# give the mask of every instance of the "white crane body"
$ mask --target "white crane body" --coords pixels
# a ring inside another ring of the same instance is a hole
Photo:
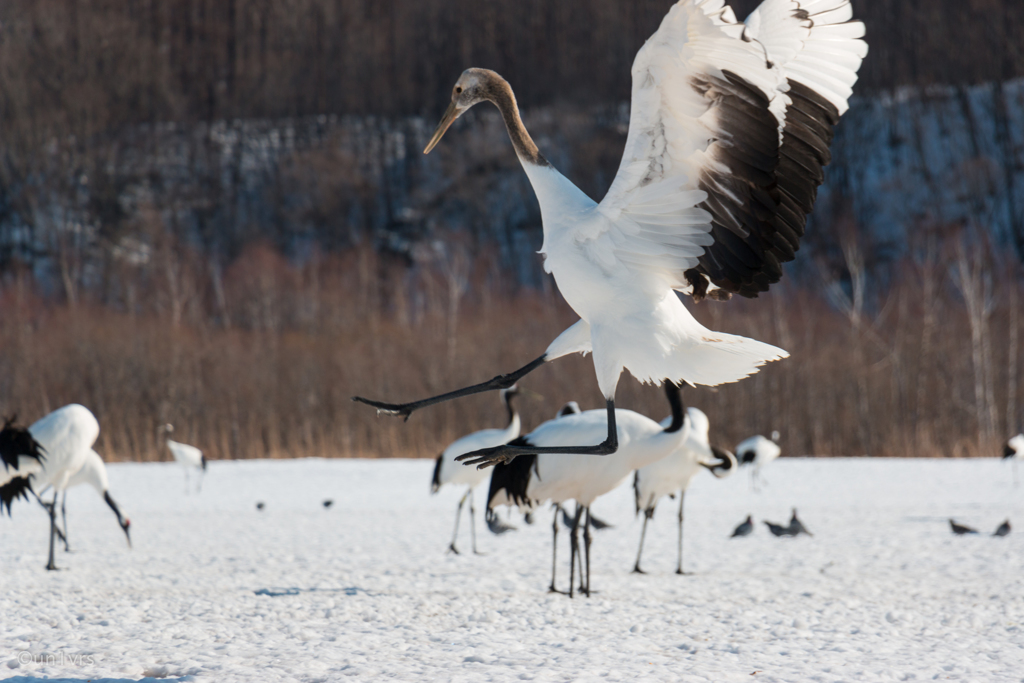
[[[709,421],[705,413],[698,408],[688,407],[686,420],[688,427],[687,437],[678,448],[665,458],[637,470],[633,481],[636,511],[645,513],[637,559],[633,571],[641,574],[640,562],[647,525],[652,516],[660,499],[667,495],[679,494],[677,574],[683,574],[683,531],[685,494],[693,478],[703,469],[707,469],[717,478],[728,476],[735,470],[736,462],[733,455],[711,446],[709,439]]]
[[[581,570],[581,587],[589,595],[590,507],[596,498],[613,490],[626,480],[631,472],[667,456],[684,442],[689,430],[684,417],[679,391],[674,383],[667,382],[665,390],[674,411],[666,427],[633,411],[616,408],[615,415],[618,450],[605,456],[558,452],[558,448],[601,437],[608,432],[608,413],[603,410],[592,410],[560,416],[546,422],[513,443],[550,448],[551,452],[520,456],[510,463],[497,466],[493,472],[488,497],[488,511],[499,505],[517,506],[530,511],[547,501],[557,504],[555,512],[551,591],[555,590],[555,559],[559,508],[569,499],[577,502],[577,514],[571,534],[570,596],[573,590],[573,569],[578,546],[577,533],[580,522],[584,523],[587,580],[584,585]]]
[[[56,522],[56,504],[58,495],[68,488],[72,479],[86,463],[99,434],[99,425],[94,415],[86,408],[78,404],[69,404],[50,413],[29,426],[28,431],[44,451],[44,457],[40,459],[21,455],[17,469],[10,468],[0,475],[0,486],[6,485],[16,478],[27,479],[33,491],[40,493],[51,487],[54,491],[52,502],[44,504],[49,512],[51,524],[48,570],[56,569],[54,554],[55,539],[58,533]]]
[[[513,405],[513,400],[520,391],[514,386],[501,391],[501,398],[508,415],[508,423],[504,429],[484,429],[462,437],[451,443],[436,460],[431,487],[432,493],[437,493],[445,484],[464,485],[468,488],[459,502],[455,526],[449,549],[452,553],[459,554],[456,544],[461,511],[468,499],[469,509],[473,552],[478,554],[475,538],[475,504],[472,497],[475,488],[487,478],[489,473],[483,469],[466,466],[455,461],[457,457],[480,449],[502,445],[518,437],[521,429],[521,417]],[[489,525],[494,532],[501,533],[515,528],[511,526],[494,524],[489,519]]]

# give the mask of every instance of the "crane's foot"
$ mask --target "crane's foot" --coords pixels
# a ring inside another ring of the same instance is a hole
[[[353,396],[351,400],[356,402],[360,402],[370,406],[376,409],[378,415],[386,415],[403,417],[406,422],[415,408],[408,404],[393,404],[376,401],[357,396]]]
[[[642,570],[638,564],[633,567],[631,574],[632,573],[645,575],[648,573],[643,570]]]
[[[678,575],[683,575],[685,576],[692,575],[692,573],[683,571],[684,570],[676,568],[678,569],[674,572]]]
[[[569,595],[568,591],[563,591],[558,589],[553,585],[549,586],[548,593],[554,593],[564,595]]]
[[[446,553],[451,553],[457,555],[461,554],[460,553],[457,549],[454,543],[453,543],[449,545],[449,546]]]

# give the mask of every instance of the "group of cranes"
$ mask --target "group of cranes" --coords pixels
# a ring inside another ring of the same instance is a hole
[[[595,499],[613,490],[635,470],[636,508],[645,512],[644,530],[661,496],[683,492],[702,466],[718,476],[732,472],[737,462],[732,454],[708,444],[708,421],[704,413],[695,408],[684,409],[679,387],[670,380],[663,383],[672,414],[660,423],[633,411],[616,408],[616,427],[619,446],[615,452],[593,462],[587,454],[532,453],[497,465],[491,473],[487,502],[488,520],[496,519],[495,508],[504,504],[531,513],[546,501],[554,505],[551,591],[560,592],[556,586],[559,516],[567,515],[562,506],[571,499],[577,504],[570,526],[570,582],[567,594],[573,596],[576,561],[580,560],[580,590],[589,595],[591,529],[605,524],[596,524],[589,508]],[[448,446],[436,462],[432,484],[434,492],[447,483],[462,484],[468,488],[459,502],[455,531],[449,550],[455,553],[459,515],[468,496],[473,524],[473,491],[486,477],[486,470],[457,466],[455,460],[460,454],[486,443],[552,447],[575,443],[606,431],[606,411],[600,410],[581,411],[575,402],[570,402],[552,419],[520,437],[521,419],[511,402],[517,392],[514,387],[501,391],[508,416],[507,428],[484,430],[462,437]],[[583,526],[583,549],[580,553],[579,530]],[[477,551],[473,533],[473,550]]]
[[[35,497],[46,510],[50,521],[49,551],[46,569],[56,571],[55,546],[58,538],[64,543],[65,551],[70,550],[66,510],[67,489],[87,483],[100,495],[113,512],[131,548],[130,519],[123,515],[111,494],[105,465],[100,455],[93,448],[100,431],[99,423],[91,411],[79,404],[69,404],[50,413],[26,428],[17,424],[15,419],[7,419],[0,433],[0,447],[4,468],[0,475],[0,512],[5,506],[10,516],[12,503],[19,498]],[[205,470],[206,461],[198,449],[168,440],[168,445],[176,460],[189,468],[199,465]],[[63,530],[56,522],[58,498],[60,503]],[[51,501],[44,501],[42,497],[51,488],[53,492]],[[200,461],[193,462],[197,454]],[[167,424],[166,431],[173,429]]]
[[[853,20],[850,0],[766,0],[741,24],[723,0],[679,0],[638,53],[632,68],[633,87],[629,127],[623,160],[607,194],[599,204],[585,195],[545,159],[523,124],[511,86],[494,71],[471,67],[456,80],[449,106],[423,152],[430,153],[454,121],[479,102],[491,102],[499,110],[517,156],[537,196],[542,214],[544,267],[580,319],[560,334],[539,357],[517,370],[482,383],[418,401],[395,404],[354,396],[383,414],[408,417],[419,408],[489,390],[507,390],[539,366],[566,355],[591,353],[605,409],[571,414],[545,423],[529,434],[500,443],[460,440],[439,457],[435,480],[440,483],[445,457],[481,468],[495,465],[487,508],[501,502],[531,509],[540,500],[578,503],[570,538],[573,563],[579,550],[578,529],[593,500],[636,470],[637,509],[649,520],[657,500],[669,490],[680,492],[678,570],[681,574],[684,492],[704,453],[682,446],[690,432],[700,433],[702,413],[683,416],[679,385],[714,385],[738,381],[788,353],[770,344],[706,329],[683,304],[681,295],[724,300],[735,294],[754,298],[782,278],[782,263],[793,259],[830,157],[829,145],[867,51],[863,23]],[[666,425],[615,406],[616,387],[623,369],[642,382],[665,385],[674,413]],[[752,464],[752,484],[760,485],[762,467],[780,454],[776,436],[745,441],[738,450],[741,462]],[[584,550],[589,578],[590,524],[584,519]],[[588,593],[590,580],[581,574],[581,588]],[[635,570],[640,572],[643,532]]]

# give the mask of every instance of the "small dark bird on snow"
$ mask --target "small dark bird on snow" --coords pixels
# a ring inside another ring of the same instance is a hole
[[[764,522],[774,536],[780,537],[789,536],[795,536],[797,533],[789,526],[784,526],[767,521]]]
[[[736,527],[730,537],[742,537],[751,534],[754,528],[751,515],[748,515],[745,521]]]
[[[789,528],[793,535],[795,536],[803,533],[813,537],[813,536],[804,526],[798,518],[795,507],[792,511],[791,519],[789,524]]]
[[[1008,535],[1011,531],[1011,526],[1008,519],[1002,523],[993,534],[993,536],[1003,537]]]
[[[258,511],[262,511],[264,509],[265,505],[262,501],[256,503],[256,507]]]
[[[333,504],[333,500],[331,499],[325,499],[322,504],[325,509],[326,509],[330,508]]]
[[[949,519],[950,526],[953,533],[957,535],[972,534],[978,534],[977,530],[973,529],[973,528],[955,523],[953,519]]]

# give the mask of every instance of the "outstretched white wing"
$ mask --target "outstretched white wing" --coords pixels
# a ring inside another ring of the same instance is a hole
[[[633,83],[630,126],[623,158],[612,187],[598,208],[607,221],[594,224],[576,240],[593,242],[592,249],[611,255],[644,279],[653,276],[662,284],[681,289],[692,285],[700,295],[710,282],[730,292],[753,296],[781,278],[781,263],[793,257],[825,163],[831,131],[844,105],[864,51],[843,41],[855,40],[864,29],[858,22],[849,22],[843,7],[847,0],[817,0],[809,4],[822,8],[823,25],[815,28],[797,0],[767,0],[746,25],[737,24],[731,10],[720,0],[680,0],[636,56],[632,71]],[[779,176],[804,166],[788,184],[789,202]],[[795,82],[801,93],[795,102],[787,95]],[[789,165],[783,164],[787,144],[791,149]],[[788,124],[792,113],[800,119],[800,125]],[[808,72],[821,73],[819,80],[809,79]]]

